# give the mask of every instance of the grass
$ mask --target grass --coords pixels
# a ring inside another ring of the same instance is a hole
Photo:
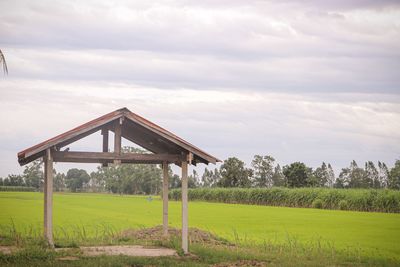
[[[346,251],[338,252],[333,249],[327,250],[322,247],[305,245],[294,242],[290,242],[280,245],[266,243],[246,245],[231,243],[227,243],[217,237],[212,237],[205,242],[199,239],[190,245],[191,255],[184,255],[179,253],[180,245],[180,237],[172,234],[174,230],[170,229],[171,239],[153,239],[146,235],[124,235],[125,238],[121,241],[121,235],[112,237],[109,241],[114,239],[113,243],[122,245],[131,244],[140,244],[150,246],[159,246],[172,248],[178,250],[179,256],[154,258],[118,256],[107,256],[87,257],[77,248],[73,248],[58,250],[48,250],[42,238],[23,238],[18,250],[10,255],[0,254],[0,266],[214,266],[215,263],[217,267],[228,266],[353,266],[398,266],[400,262],[392,259],[362,256],[356,251]],[[154,228],[139,230],[139,232],[153,233]],[[162,229],[160,225],[158,234],[161,235]],[[96,246],[104,243],[98,240]],[[190,231],[191,238],[195,232]]]
[[[86,257],[80,254],[78,250],[64,251],[61,252],[46,250],[40,247],[28,247],[12,255],[4,255],[0,254],[0,266],[97,266],[205,266],[213,266],[213,264],[220,264],[216,266],[340,266],[398,266],[398,262],[388,260],[372,259],[367,257],[361,258],[354,255],[334,254],[322,253],[318,251],[289,247],[272,247],[265,249],[242,247],[231,248],[220,246],[207,246],[195,244],[190,247],[195,256],[165,257],[152,258],[140,257],[114,256]],[[71,261],[61,261],[67,256],[73,256],[75,259]],[[239,262],[243,265],[231,265]]]
[[[244,246],[257,246],[261,250],[272,243],[274,248],[283,245],[288,245],[302,249],[309,247],[315,248],[322,247],[326,251],[330,249],[344,253],[350,253],[365,258],[400,261],[400,249],[398,245],[400,238],[400,214],[293,208],[198,202],[189,202],[189,225],[212,232],[217,235]],[[160,224],[162,219],[162,203],[157,196],[153,201],[148,201],[145,196],[125,196],[101,194],[54,194],[54,221],[56,242],[60,239],[82,240],[99,237],[128,228],[150,227]],[[20,232],[22,236],[40,236],[42,230],[43,204],[43,194],[34,192],[0,192],[0,235],[6,235],[13,231]],[[180,213],[181,207],[179,202],[170,201],[170,224],[175,227],[180,227]]]

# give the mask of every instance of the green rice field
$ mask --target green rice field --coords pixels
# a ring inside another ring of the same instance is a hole
[[[189,226],[198,228],[212,232],[219,236],[235,242],[262,244],[266,242],[280,243],[291,242],[296,242],[307,245],[320,245],[341,250],[351,250],[358,251],[362,255],[400,260],[400,214],[311,209],[312,208],[293,208],[199,202],[189,202]],[[54,198],[54,224],[55,238],[65,235],[73,235],[78,232],[89,238],[100,235],[106,231],[117,231],[129,228],[135,228],[155,226],[162,224],[162,203],[159,197],[153,197],[152,201],[145,196],[124,196],[104,194],[74,193],[55,193]],[[8,233],[12,227],[26,235],[38,235],[42,232],[43,202],[43,194],[35,192],[0,192],[0,235]],[[181,202],[170,201],[169,210],[169,217],[170,225],[174,227],[180,227]]]

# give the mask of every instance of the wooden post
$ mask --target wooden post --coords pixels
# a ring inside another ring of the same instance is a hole
[[[44,158],[44,187],[44,236],[50,246],[54,249],[53,234],[52,214],[52,210],[53,180],[53,161],[50,149],[47,149]]]
[[[101,131],[101,133],[103,137],[103,146],[102,151],[104,152],[108,152],[109,142],[109,134],[108,129],[103,128]],[[107,167],[108,165],[107,163],[103,163],[102,165],[103,167]]]
[[[181,166],[182,172],[182,180],[181,178],[182,186],[182,248],[185,254],[189,253],[188,252],[188,191],[188,165],[187,160],[183,161]]]
[[[164,236],[168,236],[168,188],[169,184],[168,169],[168,164],[167,162],[163,162],[162,167],[163,165],[163,234]]]
[[[121,118],[115,123],[114,138],[114,152],[120,155],[121,153],[121,128],[122,120]],[[114,164],[120,164],[121,162],[120,160],[116,160],[115,159]]]

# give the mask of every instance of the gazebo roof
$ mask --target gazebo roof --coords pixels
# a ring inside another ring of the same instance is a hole
[[[188,142],[163,128],[130,111],[126,108],[122,108],[102,116],[79,126],[66,132],[24,150],[18,153],[18,161],[20,165],[24,165],[36,159],[44,156],[47,149],[52,148],[58,151],[63,147],[70,144],[91,134],[101,130],[108,130],[114,132],[115,128],[115,124],[118,120],[121,124],[121,136],[155,154],[184,154],[193,153],[193,164],[200,163],[213,163],[220,162],[219,158],[214,157]]]

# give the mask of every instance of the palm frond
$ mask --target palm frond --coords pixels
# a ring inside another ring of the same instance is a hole
[[[4,74],[8,74],[8,69],[4,54],[2,52],[0,48],[0,65],[1,63],[3,68]]]

